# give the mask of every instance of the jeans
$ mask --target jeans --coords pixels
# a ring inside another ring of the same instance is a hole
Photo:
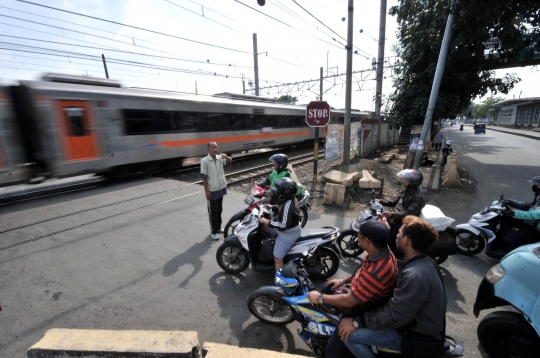
[[[358,358],[374,358],[376,357],[373,352],[371,346],[373,345],[395,350],[400,350],[403,337],[398,333],[396,329],[384,329],[380,330],[364,328],[359,328],[352,332],[348,341],[344,342],[346,346],[353,355]]]
[[[215,200],[207,200],[207,202],[211,232],[212,234],[216,234],[220,230],[222,222],[221,216],[223,208],[223,197]]]

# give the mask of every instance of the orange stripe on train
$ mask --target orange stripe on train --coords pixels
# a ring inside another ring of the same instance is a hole
[[[305,131],[291,132],[282,133],[262,134],[241,136],[221,137],[207,138],[187,140],[182,140],[168,141],[160,142],[161,145],[169,147],[187,146],[194,145],[201,145],[206,144],[211,141],[214,141],[218,143],[244,141],[255,139],[259,139],[292,136],[312,134],[310,130]]]

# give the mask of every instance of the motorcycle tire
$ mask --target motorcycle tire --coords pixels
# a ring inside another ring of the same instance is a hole
[[[234,231],[237,226],[242,222],[243,218],[242,219],[230,220],[226,225],[223,231],[224,231],[224,237],[226,238],[234,234]]]
[[[491,358],[501,358],[524,357],[531,358],[540,356],[540,339],[535,331],[532,327],[520,313],[503,311],[489,313],[480,323],[477,329],[477,334],[479,341],[483,348]]]
[[[216,259],[218,264],[224,271],[228,273],[237,274],[247,269],[250,261],[247,253],[244,249],[229,243],[223,243],[218,249],[216,253]]]
[[[306,207],[304,206],[300,207],[300,209],[302,213],[302,217],[300,223],[301,227],[304,228],[308,220],[308,211]]]
[[[321,272],[314,276],[319,279],[327,279],[331,277],[338,271],[339,267],[339,258],[337,254],[333,250],[326,248],[322,248],[318,256],[317,257],[317,261],[321,264],[322,268]]]
[[[475,234],[467,230],[460,229],[456,231],[456,235],[455,239],[456,243],[456,248],[457,252],[463,255],[469,256],[473,256],[483,251],[485,246],[485,241],[483,237]],[[465,244],[461,243],[466,240]]]
[[[358,233],[351,229],[347,229],[345,230],[340,230],[340,234],[336,240],[341,250],[343,256],[348,257],[356,257],[363,253],[364,250],[360,248],[359,244],[357,239]]]
[[[284,325],[294,321],[294,315],[290,308],[280,296],[261,293],[259,290],[255,290],[248,296],[247,301],[248,309],[255,317],[264,322],[276,325]],[[276,313],[271,312],[277,308]]]

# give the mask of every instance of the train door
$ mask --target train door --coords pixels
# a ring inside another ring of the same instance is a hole
[[[64,153],[67,160],[75,161],[84,160],[99,158],[99,152],[97,136],[97,132],[95,126],[95,121],[92,114],[89,102],[81,101],[69,101],[59,101],[59,114],[58,118],[61,136],[63,137],[64,149]]]

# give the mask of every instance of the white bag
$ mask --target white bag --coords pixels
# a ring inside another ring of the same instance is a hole
[[[438,207],[431,205],[425,205],[419,217],[424,220],[430,224],[438,231],[444,231],[451,224],[455,221],[453,218],[447,217],[442,212]]]

